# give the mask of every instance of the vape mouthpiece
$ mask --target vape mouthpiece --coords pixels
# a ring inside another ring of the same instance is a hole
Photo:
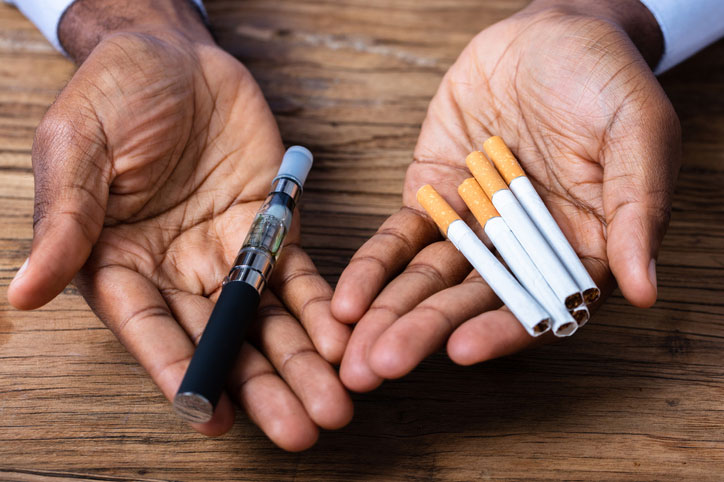
[[[294,178],[302,187],[306,179],[308,174],[311,169],[313,161],[313,155],[307,148],[300,146],[291,146],[286,152],[283,158],[282,163],[276,177],[281,177],[281,176]]]

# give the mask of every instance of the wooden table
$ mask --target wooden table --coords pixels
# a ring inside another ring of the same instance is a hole
[[[0,481],[80,480],[166,480],[197,481],[311,479],[357,480],[596,479],[670,479],[711,480],[724,478],[724,100],[724,43],[719,43],[660,79],[680,114],[684,130],[684,163],[674,201],[673,217],[659,262],[660,300],[650,311],[631,308],[616,292],[586,329],[569,341],[470,368],[457,367],[443,355],[434,356],[402,380],[387,383],[372,393],[357,396],[354,422],[340,431],[323,433],[317,446],[299,455],[279,451],[241,414],[232,432],[218,439],[203,438],[178,419],[148,377],[88,308],[72,286],[45,308],[29,313],[14,311],[6,301],[6,287],[29,249],[32,231],[32,178],[29,154],[35,125],[73,71],[71,63],[61,57],[15,9],[0,4]],[[252,0],[241,2],[207,0],[208,9],[222,45],[245,62],[257,77],[278,118],[286,142],[307,144],[319,155],[304,202],[304,243],[326,276],[333,282],[353,252],[400,203],[401,184],[427,104],[444,72],[474,33],[523,6],[526,1],[438,0]]]

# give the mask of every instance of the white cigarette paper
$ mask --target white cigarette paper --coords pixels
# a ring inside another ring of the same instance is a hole
[[[570,244],[529,180],[526,176],[521,176],[512,180],[509,185],[510,189],[548,242],[558,255],[568,271],[576,282],[578,288],[583,294],[586,303],[593,303],[599,298],[600,292],[578,256]]]
[[[533,261],[535,265],[563,304],[568,309],[574,308],[582,303],[583,299],[576,284],[553,250],[534,224],[511,191],[507,189],[502,189],[493,194],[491,201],[513,233]]]
[[[585,305],[581,305],[573,310],[571,313],[573,317],[577,323],[579,328],[586,324],[590,318],[590,312]]]
[[[500,299],[510,310],[531,336],[536,337],[550,329],[549,315],[546,311],[515,279],[489,250],[463,220],[455,220],[448,226],[447,237],[474,267]]]
[[[501,137],[493,136],[484,142],[483,146],[485,151],[497,170],[523,207],[560,259],[576,283],[586,303],[594,303],[600,296],[600,291],[596,286],[575,252],[530,182],[518,161]],[[489,167],[483,163],[482,168]]]
[[[475,178],[520,243],[533,261],[540,272],[563,304],[570,310],[583,303],[583,297],[574,281],[562,263],[508,187],[501,174],[480,151],[475,151],[466,156],[466,163]],[[513,166],[522,176],[522,171],[516,161]]]
[[[558,298],[535,265],[533,261],[502,218],[498,216],[490,219],[485,223],[484,230],[489,238],[509,267],[521,283],[543,307],[550,315],[553,321],[552,331],[557,337],[571,336],[579,326],[572,315]]]

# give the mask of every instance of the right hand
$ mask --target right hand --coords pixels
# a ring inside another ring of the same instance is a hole
[[[21,309],[34,309],[52,300],[73,278],[89,305],[149,373],[168,399],[174,396],[227,273],[256,211],[267,194],[282,157],[283,147],[277,126],[260,90],[248,71],[236,60],[215,45],[197,17],[195,28],[149,27],[104,34],[99,43],[76,57],[88,56],[38,126],[32,153],[35,187],[34,235],[30,256],[7,290],[10,303]],[[332,291],[299,245],[299,224],[294,226],[261,305],[257,322],[244,345],[226,392],[243,406],[251,419],[281,448],[298,451],[314,444],[320,427],[333,429],[347,424],[352,415],[351,401],[331,364],[340,361],[350,330],[332,318],[328,309]],[[217,435],[230,429],[235,412],[229,398],[224,395],[211,422],[193,425],[203,434]]]

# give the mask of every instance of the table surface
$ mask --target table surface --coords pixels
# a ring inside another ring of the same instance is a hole
[[[350,425],[336,432],[323,432],[316,447],[297,455],[280,451],[241,413],[232,432],[216,440],[201,437],[179,420],[148,377],[88,308],[73,286],[44,308],[31,312],[16,312],[6,301],[7,285],[28,252],[32,234],[33,178],[29,160],[34,127],[74,70],[15,9],[0,4],[0,481],[80,480],[168,480],[191,481],[309,479],[357,480],[599,479],[720,479],[724,474],[724,53],[722,41],[660,79],[682,119],[684,142],[683,166],[674,199],[672,220],[659,261],[660,299],[651,310],[632,309],[616,291],[586,328],[566,342],[472,367],[457,367],[443,354],[433,356],[408,376],[368,394],[354,395],[356,414]],[[220,44],[246,63],[257,78],[276,115],[286,142],[307,144],[318,156],[303,202],[303,243],[332,283],[352,254],[399,205],[402,181],[428,103],[447,67],[475,32],[521,8],[526,1],[478,0],[251,0],[243,2],[206,1]]]

